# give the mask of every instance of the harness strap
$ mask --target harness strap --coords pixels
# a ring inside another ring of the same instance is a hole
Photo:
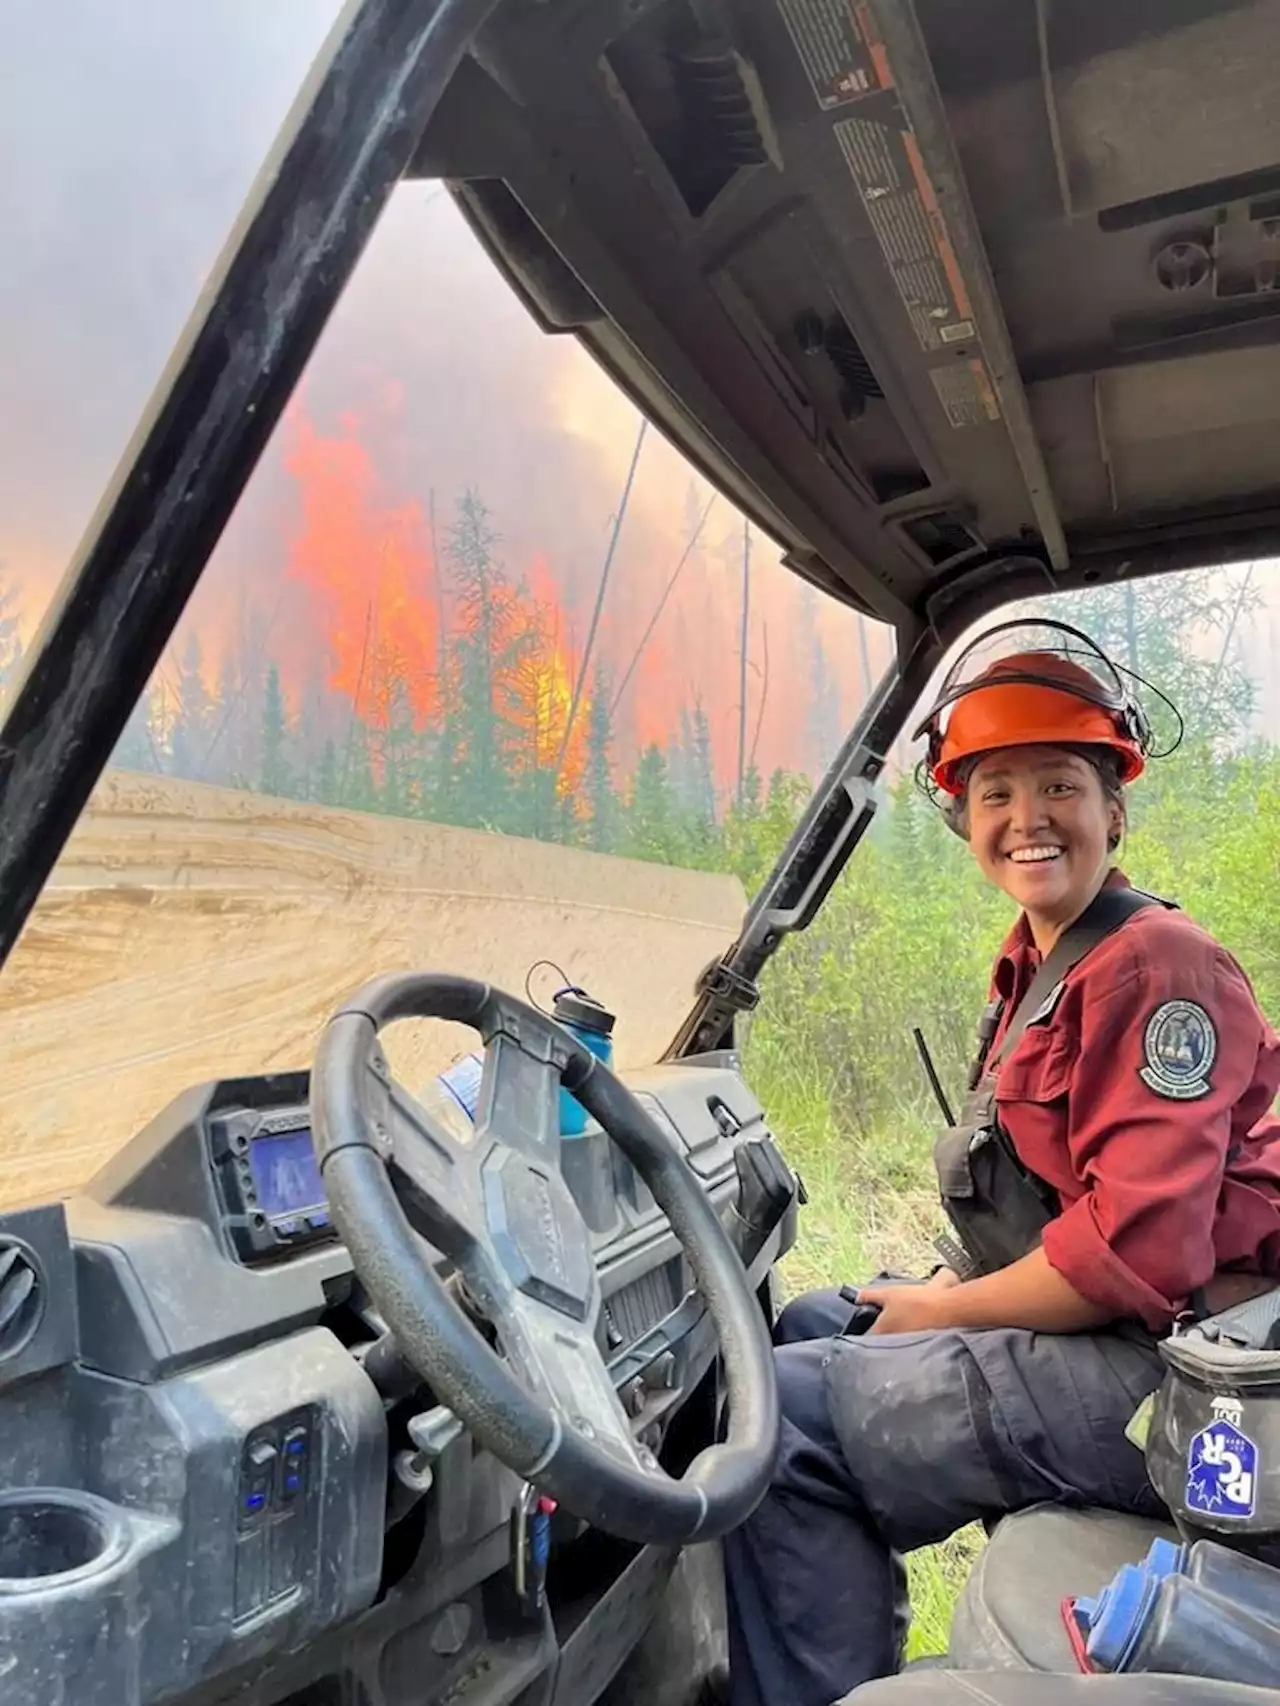
[[[1174,904],[1133,888],[1102,890],[1075,922],[1064,931],[1040,966],[1011,1019],[993,1063],[997,1066],[1004,1062],[1016,1047],[1027,1027],[1069,971],[1106,937],[1133,915],[1152,906],[1172,908]]]
[[[976,1065],[977,1087],[970,1090],[961,1121],[939,1137],[934,1153],[942,1201],[955,1235],[937,1245],[944,1262],[964,1278],[1005,1267],[1035,1246],[1045,1225],[1061,1211],[1056,1193],[1024,1165],[996,1112],[997,1082],[994,1070],[1013,1053],[1030,1023],[1052,1010],[1053,998],[1069,971],[1108,935],[1137,912],[1154,905],[1167,907],[1171,904],[1136,889],[1104,889],[1054,944],[1016,1007],[993,1061],[987,1063],[996,1023],[989,1007],[983,1017],[983,1046]]]

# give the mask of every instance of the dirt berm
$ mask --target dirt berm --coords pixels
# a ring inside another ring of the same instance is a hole
[[[219,1077],[308,1066],[323,1020],[348,992],[376,973],[416,967],[479,976],[521,995],[530,966],[545,956],[617,1012],[616,1055],[622,1067],[653,1061],[674,1035],[702,966],[732,941],[746,901],[739,881],[496,835],[343,811],[169,780],[110,771],[100,785],[0,978],[0,1208],[65,1195],[184,1087]],[[478,1040],[460,1027],[424,1023],[393,1027],[387,1045],[393,1068],[413,1087]],[[545,999],[556,981],[545,973],[534,989]]]

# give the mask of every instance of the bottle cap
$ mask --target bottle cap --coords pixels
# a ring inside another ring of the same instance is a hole
[[[611,1035],[617,1018],[584,990],[575,987],[558,990],[554,1000],[553,1015],[558,1020],[604,1036]]]

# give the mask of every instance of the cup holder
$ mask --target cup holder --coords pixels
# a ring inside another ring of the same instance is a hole
[[[50,1490],[31,1490],[0,1495],[0,1593],[29,1591],[63,1578],[94,1573],[110,1564],[124,1550],[126,1536],[113,1508],[86,1495]]]

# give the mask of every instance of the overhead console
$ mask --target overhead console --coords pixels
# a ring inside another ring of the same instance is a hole
[[[1249,560],[1276,552],[1277,245],[1280,125],[1272,99],[1275,12],[1267,0],[1182,0],[1102,7],[1088,0],[715,0],[585,1],[581,5],[496,7],[430,123],[413,171],[446,181],[481,241],[546,331],[574,334],[699,467],[786,550],[792,568],[833,595],[900,627],[939,613],[1007,556],[1030,593],[1148,567]]]
[[[567,9],[500,7],[431,123],[414,170],[450,181],[464,215],[545,329],[575,332],[690,458],[789,550],[792,567],[833,594],[889,622],[902,623],[941,567],[958,566],[999,546],[1031,547],[1062,568],[1062,535],[954,152],[925,73],[917,30],[896,0],[673,0],[626,8],[601,2]]]

